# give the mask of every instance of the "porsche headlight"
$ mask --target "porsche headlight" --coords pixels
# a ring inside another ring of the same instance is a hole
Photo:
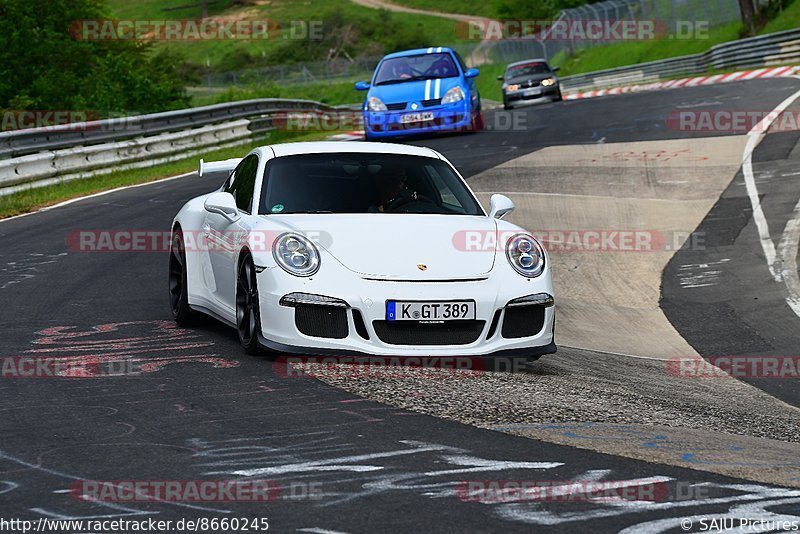
[[[508,260],[513,268],[521,275],[531,278],[539,276],[543,272],[545,265],[545,255],[542,247],[535,238],[527,234],[516,234],[509,239],[506,250]]]
[[[371,97],[368,99],[368,103],[367,107],[369,111],[387,111],[387,107],[379,98],[375,97]]]
[[[555,83],[555,80],[552,78],[548,78],[541,81],[541,85],[546,87],[551,86]]]
[[[506,86],[506,90],[511,91],[517,91],[519,88],[519,84],[511,84]]]
[[[464,100],[465,96],[464,92],[460,87],[456,86],[447,91],[442,99],[441,103],[446,104],[458,102]]]
[[[315,245],[308,239],[300,234],[292,233],[284,233],[277,238],[273,245],[273,256],[280,267],[291,274],[297,276],[306,277],[311,276],[317,272],[320,266],[320,258],[319,253]]]

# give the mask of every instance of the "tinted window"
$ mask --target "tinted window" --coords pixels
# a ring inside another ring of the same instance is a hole
[[[454,51],[454,53],[459,64],[462,70],[462,71],[466,72],[468,69],[468,67],[465,62],[463,58],[459,53]]]
[[[544,62],[531,62],[523,64],[509,67],[506,72],[505,77],[508,79],[516,77],[540,74],[546,74],[551,72],[549,66]]]
[[[447,163],[435,158],[416,156],[377,154],[344,153],[340,154],[311,154],[281,157],[270,160],[266,168],[259,210],[262,214],[277,213],[424,213],[482,215],[482,210],[461,179]]]
[[[225,189],[226,192],[230,192],[235,197],[237,206],[241,210],[250,213],[252,208],[252,203],[258,164],[258,158],[255,154],[247,157],[237,166],[232,177],[232,181]]]
[[[374,85],[383,85],[418,80],[454,77],[459,75],[458,70],[449,53],[433,53],[411,56],[400,57],[385,60],[381,63],[375,76]]]

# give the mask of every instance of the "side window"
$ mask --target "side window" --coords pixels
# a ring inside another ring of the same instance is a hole
[[[462,70],[462,72],[467,72],[468,68],[465,62],[462,57],[458,52],[454,51],[453,52]]]
[[[224,191],[231,193],[236,200],[237,207],[241,210],[247,212],[251,212],[253,196],[258,164],[258,158],[255,154],[245,158],[236,168],[228,184],[226,184]]]
[[[230,174],[223,185],[222,192],[230,193],[233,194],[233,185],[235,178],[235,174],[236,176],[235,170],[230,173]]]
[[[445,180],[432,165],[426,165],[425,168],[433,184],[437,191],[443,205],[456,212],[461,213],[465,213],[466,211]]]

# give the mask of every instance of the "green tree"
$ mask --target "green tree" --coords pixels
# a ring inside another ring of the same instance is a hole
[[[183,88],[185,84],[181,60],[166,52],[152,54],[150,45],[130,41],[110,40],[99,41],[81,40],[71,35],[70,28],[76,21],[107,19],[108,15],[103,0],[0,0],[0,108],[48,110],[92,110],[102,115],[117,112],[150,112],[187,106],[188,100]]]

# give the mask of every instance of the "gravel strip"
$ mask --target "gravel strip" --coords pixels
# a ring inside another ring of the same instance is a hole
[[[365,373],[347,364],[328,365],[308,364],[304,367],[322,381],[367,398],[414,411],[486,428],[515,424],[565,423],[586,422],[620,424],[636,424],[695,429],[796,443],[800,443],[800,411],[751,386],[731,378],[681,378],[668,373],[667,362],[563,348],[555,355],[547,356],[529,365],[524,372],[498,372],[440,371],[418,368],[403,368],[386,373],[376,371]]]

